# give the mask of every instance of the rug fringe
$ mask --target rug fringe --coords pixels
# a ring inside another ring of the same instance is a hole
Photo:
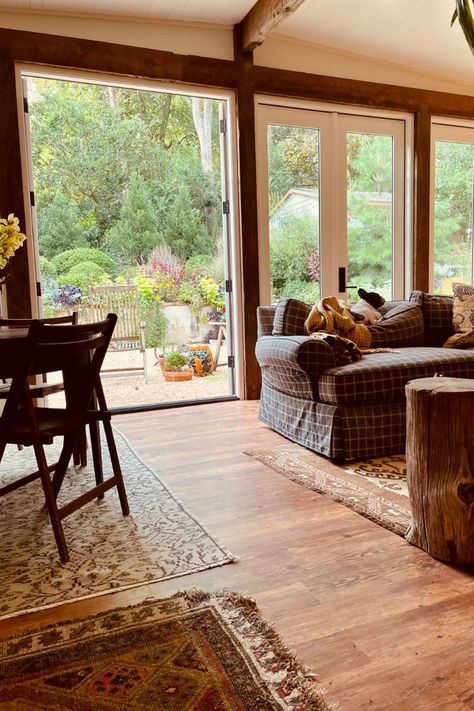
[[[339,705],[329,704],[322,698],[328,691],[320,689],[315,689],[314,685],[318,675],[309,667],[303,664],[298,660],[296,652],[288,648],[270,621],[262,615],[254,598],[248,595],[226,589],[211,593],[193,588],[188,590],[176,593],[172,598],[183,598],[192,605],[196,606],[211,600],[223,600],[231,602],[235,607],[243,609],[250,623],[275,653],[278,663],[284,666],[294,675],[293,682],[295,691],[302,693],[308,702],[307,711],[336,711]]]

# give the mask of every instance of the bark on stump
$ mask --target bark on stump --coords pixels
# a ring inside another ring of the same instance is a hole
[[[444,377],[432,377],[415,380],[406,385],[407,405],[407,481],[413,516],[413,523],[405,536],[409,542],[423,549],[437,559],[462,564],[474,564],[474,380]]]

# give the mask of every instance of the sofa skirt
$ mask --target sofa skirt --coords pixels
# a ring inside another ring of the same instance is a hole
[[[264,382],[261,393],[259,419],[264,423],[290,440],[327,457],[344,461],[404,452],[406,441],[406,406],[404,402],[365,406],[331,405],[294,397],[276,390]]]

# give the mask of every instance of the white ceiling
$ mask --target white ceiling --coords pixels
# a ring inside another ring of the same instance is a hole
[[[474,83],[474,58],[465,41],[458,22],[451,29],[450,22],[455,4],[454,0],[306,0],[297,10],[278,26],[278,35],[371,58],[377,62],[383,61],[461,82]],[[229,27],[241,20],[253,4],[255,0],[0,0],[0,9],[94,16],[110,16],[145,20],[195,23],[200,22]]]

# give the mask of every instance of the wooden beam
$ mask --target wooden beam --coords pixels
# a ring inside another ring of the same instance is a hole
[[[328,76],[288,70],[284,70],[255,65],[254,70],[254,84],[255,92],[278,96],[323,101],[340,104],[348,104],[361,106],[383,108],[413,112],[425,110],[433,114],[474,119],[474,96],[454,94],[443,92]]]
[[[253,76],[253,54],[249,52],[241,52],[239,48],[241,43],[241,29],[238,25],[234,30],[234,50],[240,78],[237,95],[238,132],[239,138],[239,167],[242,249],[241,259],[242,267],[244,338],[243,346],[245,379],[245,398],[256,399],[260,396],[261,379],[260,370],[255,357],[255,347],[257,335],[256,309],[259,304],[258,232],[257,211],[257,192],[254,97]]]
[[[171,52],[123,45],[112,43],[39,33],[0,29],[0,52],[16,61],[31,62],[85,70],[120,74],[126,76],[135,76],[234,89],[237,85],[238,70],[233,61],[187,55],[175,54]]]
[[[239,26],[240,39],[241,45],[238,50],[245,52],[252,51],[258,46],[261,45],[268,35],[290,14],[294,12],[305,0],[258,0],[241,22]]]
[[[22,231],[25,232],[25,219],[23,195],[22,170],[20,154],[20,143],[19,139],[15,72],[14,61],[0,53],[0,80],[4,110],[0,112],[0,154],[3,158],[0,162],[0,215],[5,218],[9,213],[13,213],[19,218]],[[28,256],[26,242],[15,254],[12,260],[9,274],[6,285],[7,292],[8,312],[9,317],[31,317],[31,309],[29,281]],[[27,239],[32,239],[31,235],[27,234]]]
[[[431,176],[431,114],[423,110],[415,113],[414,134],[414,215],[413,244],[413,287],[422,291],[429,291],[430,257],[430,198]]]

